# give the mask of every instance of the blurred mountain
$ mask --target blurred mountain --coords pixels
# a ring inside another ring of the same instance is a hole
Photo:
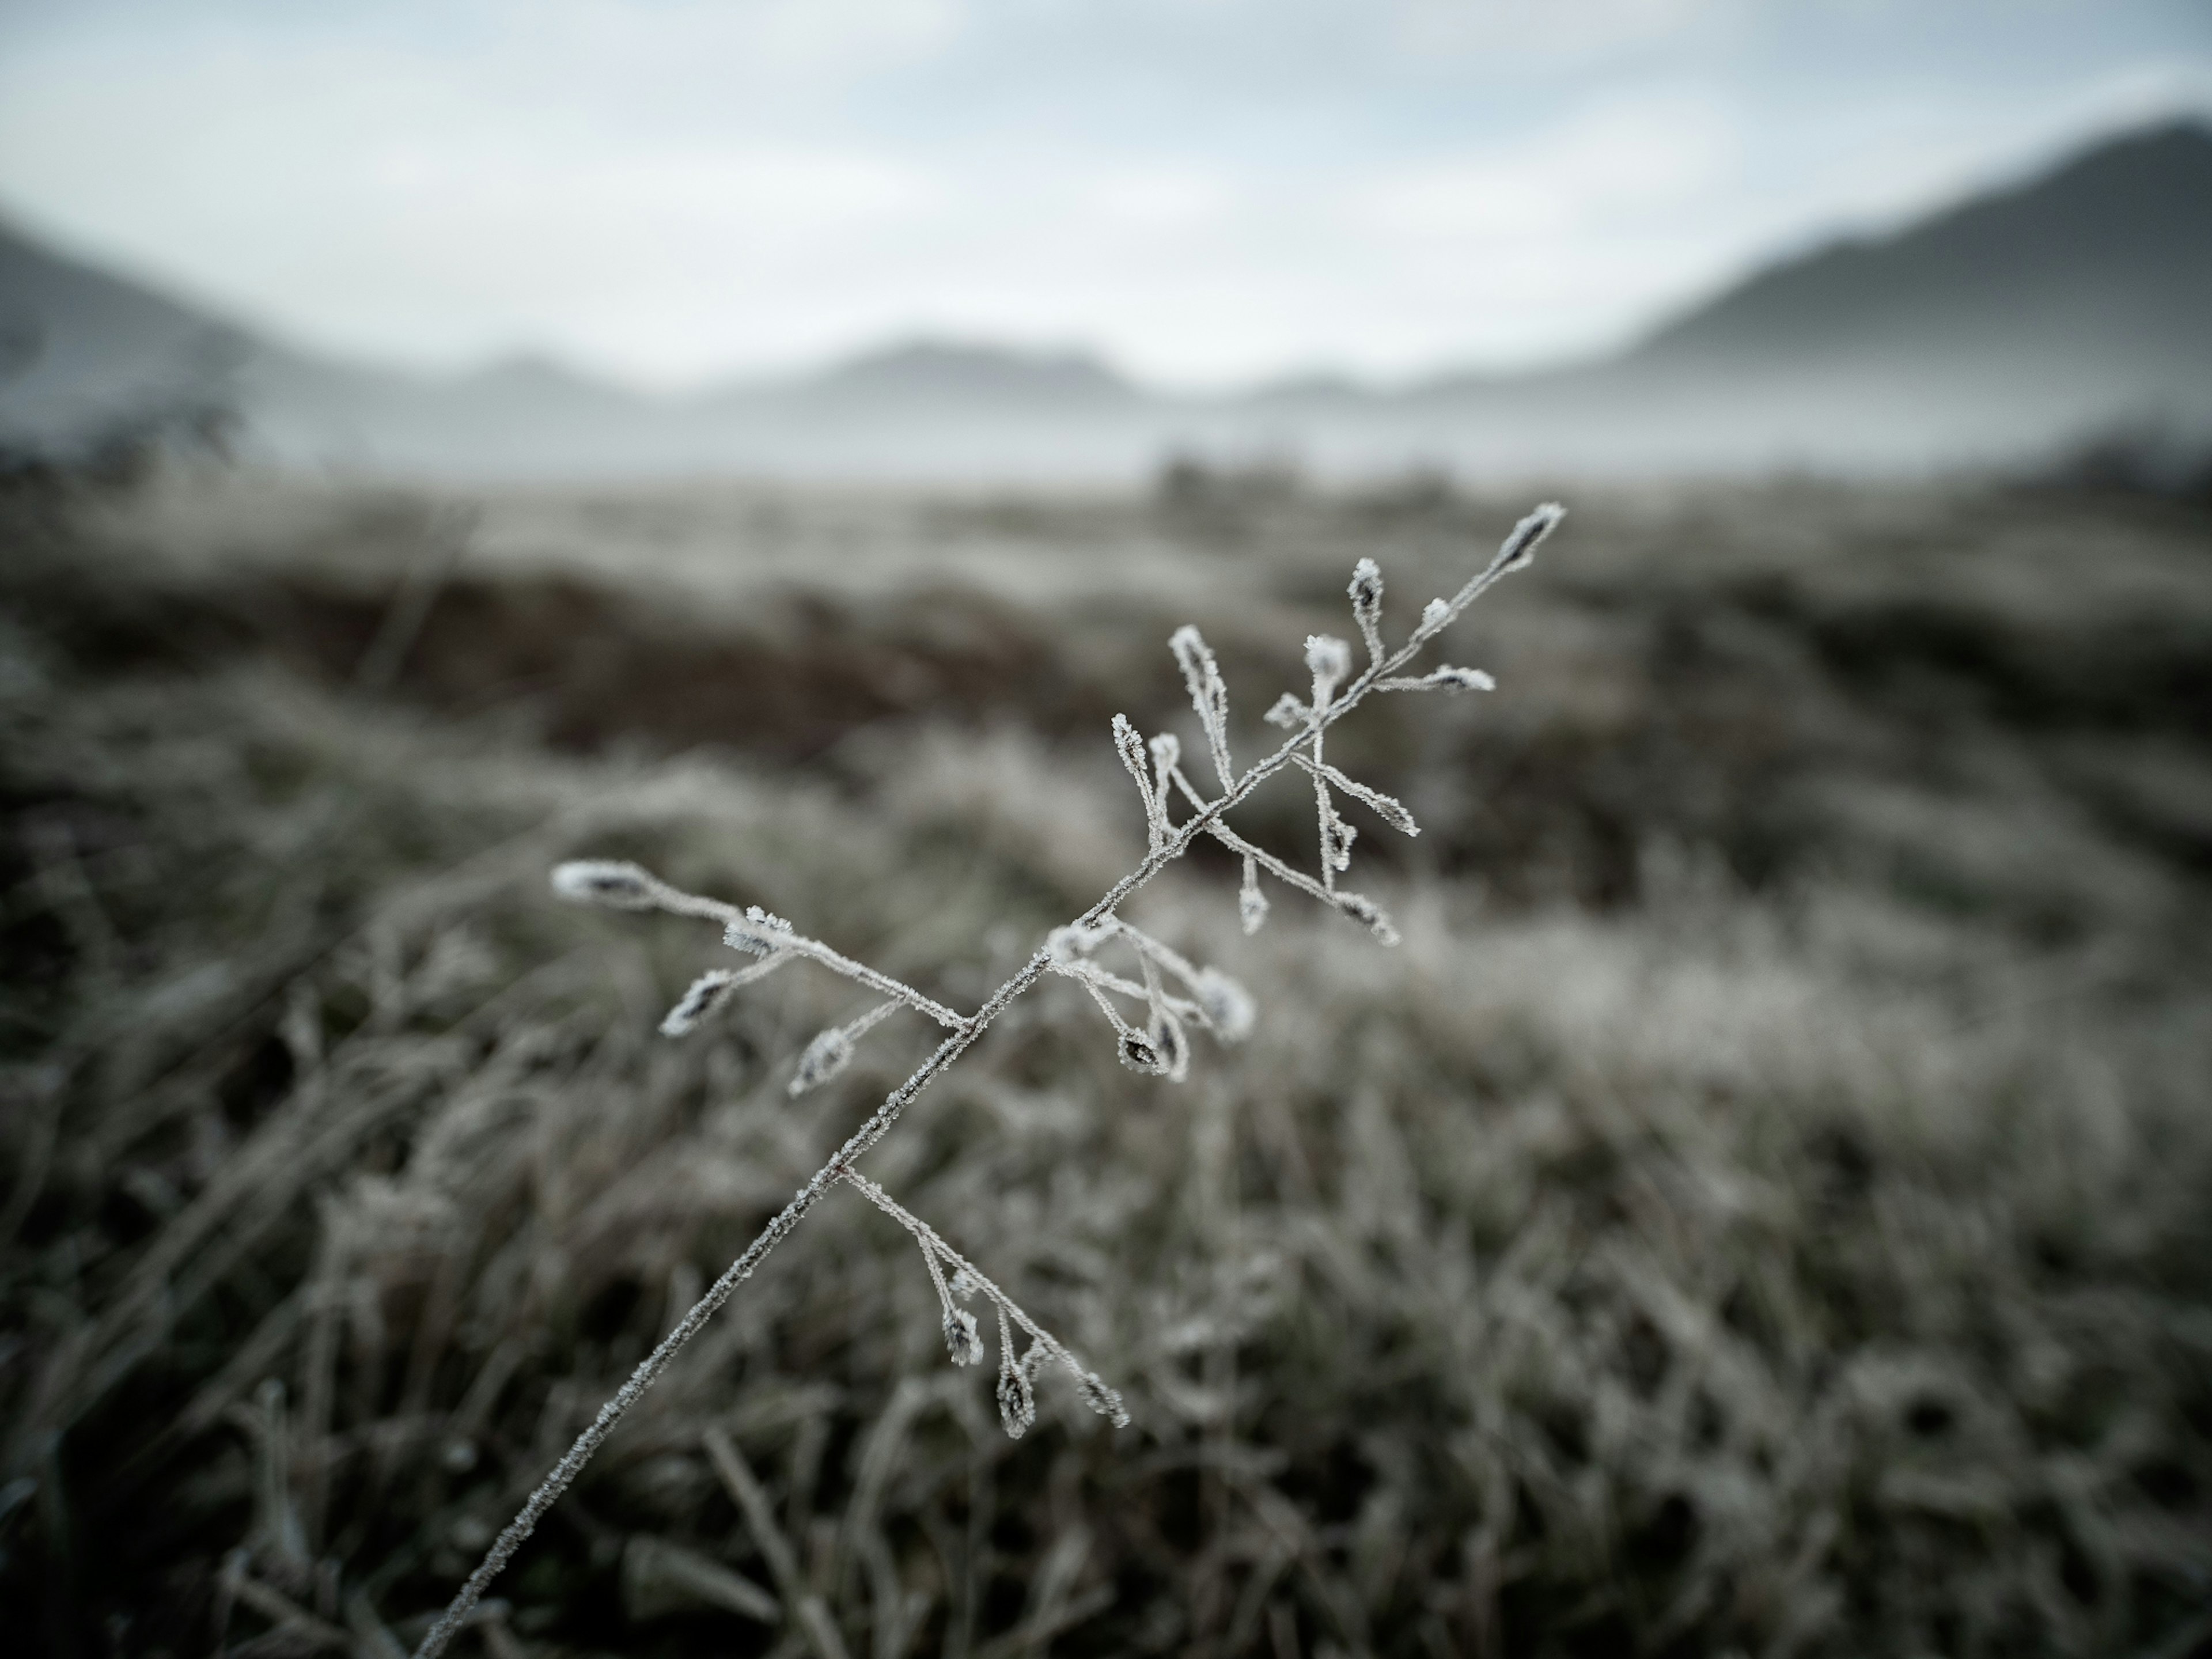
[[[1208,398],[1169,397],[1134,385],[1092,356],[921,340],[873,352],[797,380],[733,384],[685,398],[649,397],[594,380],[538,358],[517,358],[459,377],[415,375],[332,362],[51,252],[0,225],[0,441],[58,447],[139,404],[210,389],[240,410],[252,450],[281,462],[467,477],[738,471],[854,476],[1125,475],[1151,467],[1164,450],[1303,455],[1328,468],[1367,469],[1443,461],[1466,470],[1734,471],[1785,465],[1888,470],[2015,459],[2125,427],[2212,436],[2212,131],[2182,123],[2112,139],[2028,184],[1977,198],[1885,237],[1843,240],[1759,270],[1608,360],[1514,376],[1453,374],[1389,391],[1321,376]]]
[[[960,345],[921,340],[862,356],[831,369],[803,390],[809,398],[821,402],[871,404],[882,400],[993,407],[1024,406],[1041,410],[1122,407],[1144,395],[1095,357],[1083,353],[1023,355],[986,345]]]
[[[63,432],[100,419],[107,411],[213,386],[255,348],[249,332],[92,267],[58,257],[0,223],[0,429]]]
[[[1972,202],[1882,241],[1847,241],[1768,269],[1655,334],[1632,355],[1639,364],[1725,364],[1743,372],[1796,374],[1838,362],[1880,362],[1890,369],[2006,368],[2091,374],[2119,386],[2156,377],[2177,346],[2212,352],[2207,298],[2212,295],[2212,132],[2179,125],[2108,143],[2027,187]]]

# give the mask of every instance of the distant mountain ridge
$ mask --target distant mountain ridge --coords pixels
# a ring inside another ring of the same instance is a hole
[[[1604,362],[1514,375],[1443,374],[1395,390],[1316,376],[1211,398],[1168,396],[1130,381],[1091,355],[909,340],[791,381],[731,385],[684,398],[646,397],[530,357],[442,379],[340,363],[270,341],[247,327],[51,252],[0,225],[0,440],[60,446],[119,409],[219,379],[244,415],[251,449],[276,461],[461,477],[728,472],[910,477],[1114,476],[1144,471],[1170,448],[1298,453],[1328,468],[1371,469],[1439,461],[1470,471],[1740,470],[1784,465],[1880,469],[2006,459],[2128,422],[2155,422],[2212,435],[2212,131],[2184,122],[2110,139],[2030,183],[1975,198],[1883,238],[1841,240],[1757,271]]]
[[[1954,356],[2013,348],[2030,326],[2075,356],[2115,354],[2134,366],[2189,333],[2203,334],[2212,266],[2212,132],[2179,125],[2110,143],[2026,186],[1981,198],[1882,240],[1847,240],[1765,270],[1650,337],[1631,355],[1644,362],[1695,356],[1798,362],[1876,351]]]

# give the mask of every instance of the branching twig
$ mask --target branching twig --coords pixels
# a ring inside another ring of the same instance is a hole
[[[644,1359],[533,1492],[423,1638],[416,1659],[434,1659],[466,1621],[488,1586],[629,1409],[762,1261],[836,1182],[852,1184],[917,1239],[943,1304],[948,1343],[957,1363],[981,1361],[981,1332],[958,1299],[981,1294],[995,1309],[1001,1338],[1000,1405],[1007,1431],[1018,1435],[1034,1420],[1033,1375],[1048,1358],[1074,1376],[1086,1403],[1119,1425],[1128,1420],[1119,1396],[931,1229],[854,1169],[918,1094],[962,1055],[1007,1007],[1050,972],[1077,979],[1112,1021],[1124,1062],[1158,1076],[1181,1077],[1188,1059],[1182,1024],[1191,1019],[1233,1041],[1250,1027],[1250,999],[1224,975],[1199,968],[1119,919],[1116,908],[1208,833],[1243,857],[1240,909],[1248,932],[1258,927],[1267,909],[1256,882],[1261,870],[1364,922],[1388,944],[1397,938],[1387,915],[1368,897],[1335,887],[1334,877],[1348,866],[1353,831],[1335,812],[1330,791],[1342,789],[1410,835],[1413,822],[1400,804],[1352,781],[1322,758],[1323,733],[1374,690],[1487,689],[1480,671],[1445,668],[1413,678],[1399,672],[1498,578],[1523,566],[1564,514],[1549,503],[1520,520],[1490,562],[1449,599],[1431,600],[1406,644],[1389,653],[1381,638],[1382,574],[1370,559],[1359,562],[1349,592],[1370,661],[1355,678],[1346,643],[1323,635],[1307,641],[1311,702],[1286,695],[1267,716],[1291,733],[1269,756],[1232,778],[1227,738],[1227,692],[1213,658],[1194,628],[1180,629],[1171,639],[1223,790],[1207,801],[1180,770],[1180,744],[1165,734],[1148,744],[1124,716],[1114,720],[1115,746],[1139,789],[1147,826],[1146,856],[1081,916],[1060,929],[971,1015],[963,1018],[917,991],[798,933],[780,917],[677,890],[634,864],[586,860],[561,866],[553,884],[564,896],[629,909],[658,909],[720,922],[730,946],[762,959],[742,971],[718,970],[695,982],[663,1024],[673,1035],[690,1030],[740,985],[804,957],[887,999],[860,1018],[820,1034],[802,1059],[793,1091],[825,1081],[845,1066],[860,1036],[901,1005],[927,1015],[951,1033],[848,1139]],[[1271,776],[1295,765],[1310,774],[1316,791],[1322,873],[1318,881],[1241,838],[1221,820]],[[1144,976],[1141,985],[1097,966],[1091,953],[1114,941],[1134,949]],[[1109,993],[1145,1000],[1148,1024],[1139,1031],[1113,1009]],[[1171,785],[1194,809],[1179,825],[1170,820]],[[1193,992],[1188,1000],[1165,993],[1163,969]],[[1031,1337],[1022,1357],[1012,1353],[1016,1325]]]

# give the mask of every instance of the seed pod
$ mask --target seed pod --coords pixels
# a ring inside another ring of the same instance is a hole
[[[1158,1049],[1146,1033],[1127,1029],[1121,1034],[1117,1047],[1117,1057],[1126,1067],[1146,1075],[1156,1076],[1164,1075],[1168,1069]]]
[[[997,1386],[997,1397],[1003,1428],[1011,1439],[1019,1440],[1035,1423],[1036,1413],[1033,1386],[1026,1370],[1020,1364],[1010,1363],[1002,1365]]]
[[[981,1364],[984,1356],[984,1349],[975,1316],[968,1310],[949,1307],[945,1310],[944,1330],[952,1364],[963,1366]]]
[[[796,1097],[825,1084],[842,1072],[849,1063],[855,1049],[852,1038],[843,1027],[831,1027],[817,1034],[802,1054],[796,1072],[788,1086],[788,1094]]]
[[[1501,573],[1522,569],[1532,562],[1534,549],[1564,519],[1566,510],[1556,502],[1542,504],[1519,521],[1507,537],[1493,562],[1493,568]]]
[[[573,902],[600,904],[620,909],[643,910],[657,907],[661,884],[640,866],[627,861],[574,860],[560,864],[552,873],[551,884],[558,895]]]
[[[659,1029],[665,1036],[676,1037],[689,1034],[707,1016],[726,1001],[739,976],[731,970],[715,969],[702,975],[692,983],[665,1017]]]
[[[1078,1389],[1085,1405],[1096,1413],[1107,1418],[1118,1427],[1128,1425],[1130,1418],[1120,1395],[1093,1373],[1079,1370],[1074,1373]]]
[[[1348,590],[1356,622],[1373,660],[1380,660],[1384,654],[1380,627],[1384,586],[1381,571],[1373,559],[1363,556],[1357,563]]]

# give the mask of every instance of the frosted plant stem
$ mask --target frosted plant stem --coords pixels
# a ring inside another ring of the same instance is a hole
[[[928,1014],[952,1033],[890,1094],[773,1218],[640,1364],[532,1493],[423,1638],[415,1659],[436,1659],[470,1619],[485,1591],[629,1410],[766,1256],[835,1184],[849,1179],[906,1222],[906,1214],[858,1176],[853,1165],[880,1140],[917,1095],[958,1059],[1013,1001],[1035,986],[1054,967],[1049,950],[1040,949],[970,1016],[963,1018],[816,941],[779,932],[767,936],[772,948],[793,950]],[[1492,561],[1449,600],[1433,603],[1406,644],[1386,658],[1376,657],[1339,693],[1317,702],[1297,732],[1181,824],[1170,826],[1145,763],[1149,758],[1131,732],[1123,751],[1146,803],[1149,848],[1145,858],[1069,927],[1094,930],[1131,896],[1209,831],[1297,886],[1319,887],[1228,831],[1219,819],[1311,745],[1318,787],[1322,733],[1407,663],[1498,577],[1525,564],[1533,548],[1558,523],[1561,509],[1547,506],[1520,520]],[[634,872],[651,889],[650,907],[723,921],[734,929],[757,932],[763,922],[718,902],[682,894],[641,872]],[[1128,724],[1116,716],[1117,745]],[[993,1300],[1012,1306],[992,1285]],[[927,1241],[951,1253],[932,1232]]]

